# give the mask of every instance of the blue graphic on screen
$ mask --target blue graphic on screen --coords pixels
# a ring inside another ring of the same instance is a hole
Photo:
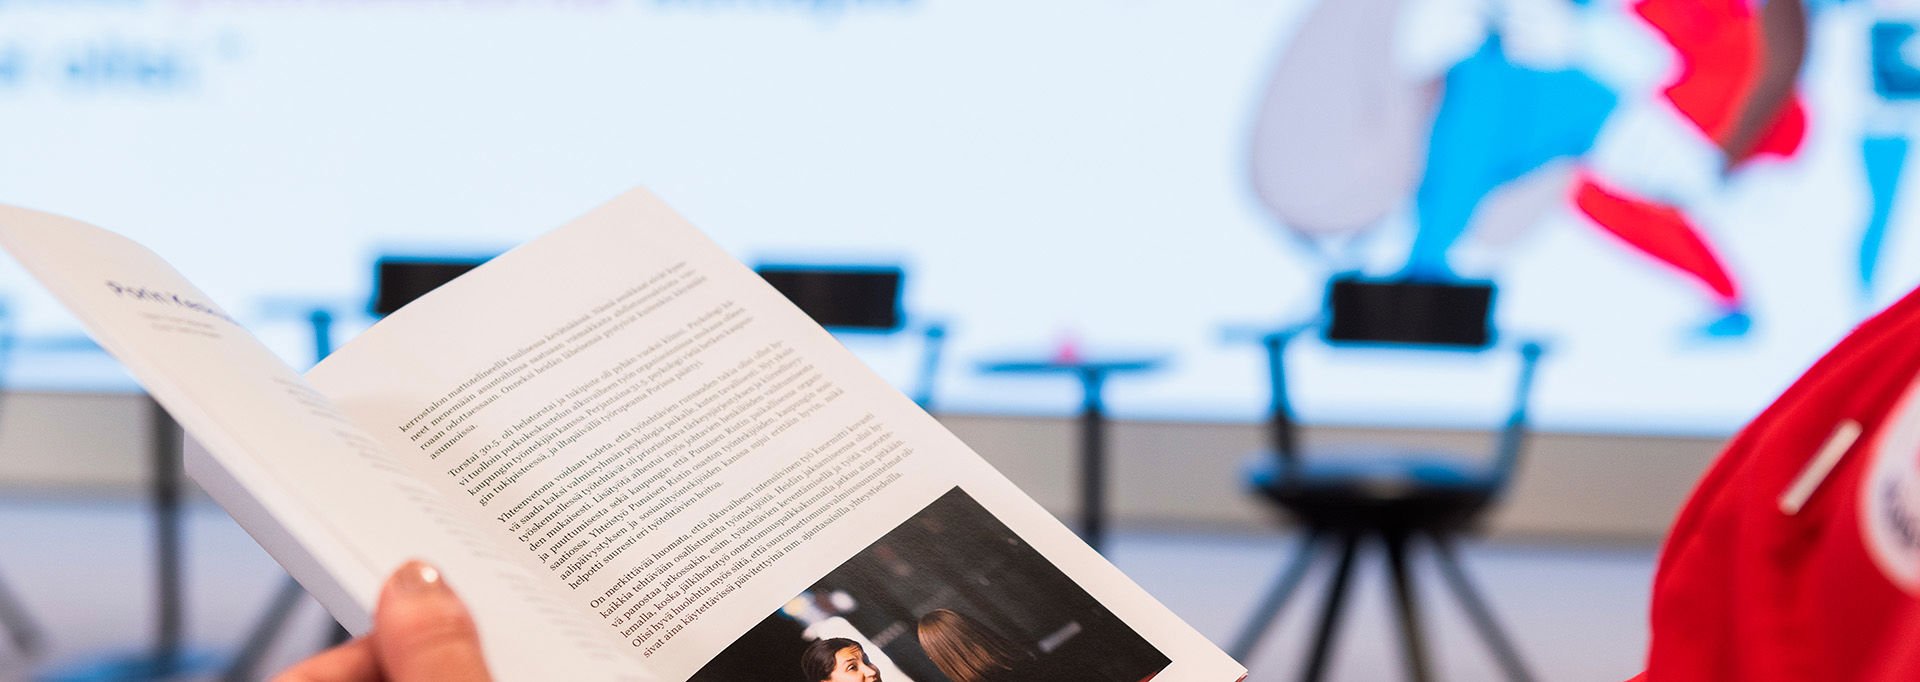
[[[1425,170],[1416,197],[1418,225],[1403,276],[1419,280],[1446,280],[1455,277],[1447,259],[1450,249],[1469,229],[1475,210],[1486,196],[1499,187],[1538,169],[1554,159],[1580,156],[1588,151],[1618,99],[1607,88],[1576,69],[1541,71],[1518,66],[1507,59],[1498,33],[1490,33],[1476,52],[1449,70],[1444,80],[1445,90],[1433,126]]]
[[[1860,237],[1858,270],[1862,297],[1869,297],[1874,290],[1883,248],[1895,207],[1898,189],[1910,144],[1907,134],[1902,130],[1868,131],[1862,139],[1862,159],[1871,200],[1871,212]],[[1920,68],[1914,64],[1914,53],[1920,46],[1914,39],[1918,31],[1914,22],[1881,20],[1872,23],[1869,34],[1870,61],[1874,92],[1884,102],[1882,115],[1908,124],[1913,114],[1899,110],[1899,103],[1920,99]]]
[[[1862,139],[1862,154],[1871,202],[1871,213],[1860,240],[1858,270],[1861,296],[1870,295],[1873,289],[1881,251],[1894,209],[1897,191],[1910,146],[1909,139],[1902,135],[1870,135]]]

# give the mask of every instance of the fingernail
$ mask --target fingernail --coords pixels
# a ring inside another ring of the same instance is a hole
[[[439,570],[430,564],[415,560],[403,565],[394,575],[394,584],[400,591],[410,593],[426,593],[446,589],[445,583]]]

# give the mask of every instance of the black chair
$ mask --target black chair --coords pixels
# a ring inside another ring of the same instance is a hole
[[[1249,468],[1248,481],[1254,491],[1304,529],[1305,537],[1295,557],[1286,565],[1229,650],[1244,661],[1280,613],[1318,554],[1333,554],[1339,559],[1323,604],[1302,680],[1321,680],[1342,617],[1357,551],[1364,540],[1377,539],[1386,548],[1409,679],[1430,680],[1426,648],[1408,556],[1416,538],[1424,538],[1432,547],[1442,573],[1509,680],[1532,680],[1515,648],[1461,566],[1455,551],[1456,538],[1472,529],[1505,488],[1521,456],[1526,433],[1529,392],[1543,346],[1533,342],[1515,344],[1520,361],[1512,408],[1490,459],[1415,448],[1380,447],[1336,455],[1303,448],[1286,386],[1286,347],[1299,336],[1322,326],[1316,322],[1265,334],[1259,338],[1269,358],[1272,401],[1267,448]],[[1344,279],[1330,285],[1324,335],[1331,346],[1355,345],[1477,353],[1495,347],[1486,321],[1492,296],[1492,285],[1441,285]]]
[[[937,319],[910,323],[902,305],[905,271],[897,265],[860,266],[843,265],[761,264],[755,267],[755,272],[823,327],[836,334],[870,334],[887,335],[919,331],[922,348],[918,378],[909,396],[924,409],[931,409],[947,327]]]
[[[486,257],[451,257],[388,255],[377,258],[374,264],[373,291],[367,312],[375,318],[384,317],[425,294],[486,262]],[[222,677],[223,682],[247,682],[258,678],[258,667],[292,617],[305,590],[289,576],[271,599]],[[315,362],[325,359],[334,350],[333,327],[336,315],[328,305],[302,305],[305,320],[310,326]],[[335,622],[327,637],[327,645],[344,642],[350,635]]]

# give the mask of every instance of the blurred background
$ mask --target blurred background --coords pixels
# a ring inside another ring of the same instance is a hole
[[[1441,680],[1517,677],[1480,616],[1490,610],[1535,679],[1618,680],[1639,670],[1648,582],[1665,527],[1720,444],[1850,327],[1920,283],[1920,249],[1903,171],[1920,112],[1920,13],[1901,2],[1783,0],[637,0],[0,0],[0,201],[82,218],[152,246],[297,367],[372,324],[379,258],[474,262],[542,233],[636,184],[650,187],[747,264],[894,275],[876,304],[893,316],[843,340],[1069,524],[1105,514],[1113,560],[1222,646],[1242,644],[1255,679],[1394,679],[1426,666]],[[190,491],[171,524],[152,530],[160,488],[146,404],[110,360],[75,338],[76,323],[10,262],[0,272],[5,327],[0,404],[0,580],[37,639],[0,646],[0,674],[77,680],[143,674],[96,664],[178,645],[196,675],[220,675],[281,584],[276,567],[214,507]],[[1328,507],[1302,504],[1289,461],[1388,462],[1335,476],[1341,503],[1400,514],[1372,527],[1324,527]],[[1464,470],[1473,493],[1443,514],[1359,495],[1351,484],[1382,476],[1419,490]],[[1486,530],[1460,552],[1489,609],[1445,597],[1456,582],[1440,540],[1385,552],[1412,535]],[[322,615],[297,607],[261,671],[315,649],[325,637]],[[1344,617],[1325,618],[1320,594],[1343,594],[1339,538],[1364,537]],[[1341,312],[1330,282],[1383,286],[1385,305]],[[1289,587],[1297,540],[1334,546]],[[1383,320],[1389,334],[1332,334],[1343,318]],[[1424,654],[1409,654],[1397,623],[1424,622]],[[1275,594],[1299,597],[1269,628],[1255,627]],[[1314,645],[1330,629],[1326,669],[1313,673]],[[1407,591],[1369,557],[1412,571]],[[1424,467],[1429,450],[1452,454],[1442,475]],[[1429,299],[1420,286],[1475,295]]]

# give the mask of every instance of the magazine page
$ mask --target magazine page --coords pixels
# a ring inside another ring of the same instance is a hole
[[[808,666],[810,641],[828,641],[828,661],[856,651],[886,679],[939,682],[956,646],[992,644],[1006,669],[1047,679],[1038,669],[1079,671],[1058,680],[1236,680],[1245,671],[1121,574],[910,401],[875,376],[811,320],[650,194],[638,189],[547,235],[503,255],[390,316],[308,374],[311,381],[419,476],[529,563],[556,598],[594,624],[609,649],[666,679],[782,679]]]
[[[477,620],[493,623],[547,623],[510,638],[496,637],[487,642],[491,662],[505,679],[538,679],[544,674],[573,669],[604,679],[614,677],[591,661],[612,656],[601,647],[580,645],[589,639],[573,613],[514,595],[542,593],[518,556],[509,553],[393,457],[195,287],[152,252],[111,232],[45,213],[0,206],[0,245],[52,291],[196,440],[190,470],[226,509],[352,632],[364,632],[381,583],[389,572],[409,558],[426,558],[458,577],[463,594],[504,596],[472,600]]]

